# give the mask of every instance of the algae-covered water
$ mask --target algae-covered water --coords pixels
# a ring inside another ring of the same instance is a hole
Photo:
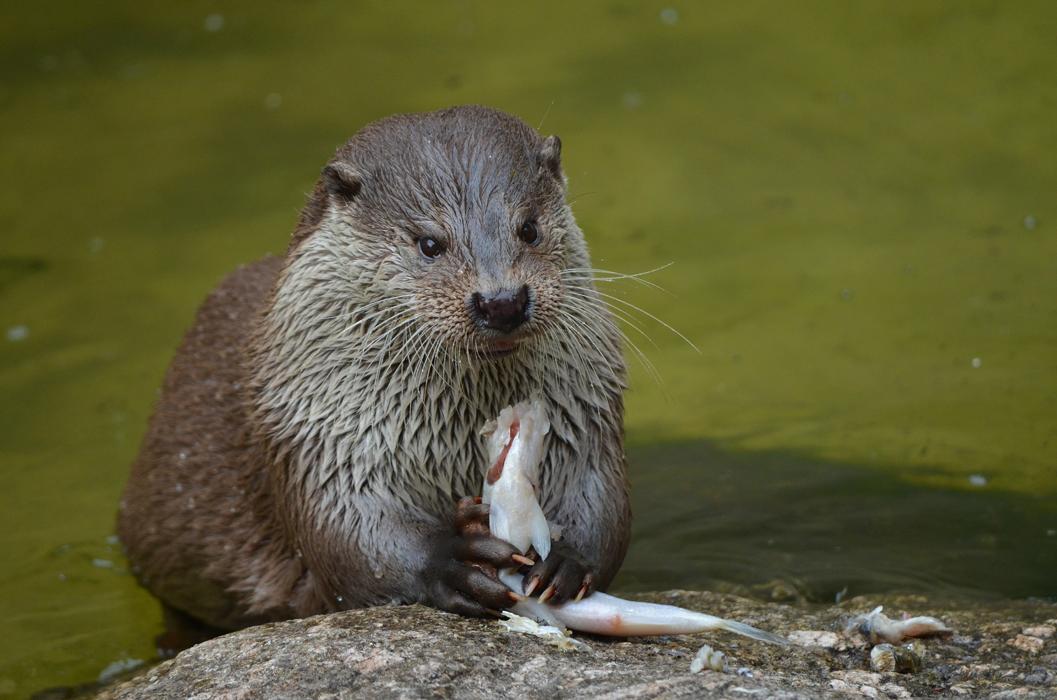
[[[476,101],[508,110],[562,138],[574,205],[600,267],[633,273],[675,263],[647,277],[668,291],[623,282],[608,291],[667,320],[700,348],[700,354],[649,318],[627,333],[656,366],[661,382],[634,360],[627,423],[637,530],[618,588],[706,587],[788,599],[830,600],[840,592],[919,591],[942,597],[1057,597],[1057,48],[1057,7],[1050,3],[614,3],[541,3],[520,11],[490,3],[286,3],[50,3],[6,7],[0,15],[0,462],[1,475],[0,696],[89,681],[117,661],[149,658],[161,616],[129,576],[112,535],[116,502],[168,359],[204,294],[234,266],[283,249],[305,193],[332,150],[363,123],[388,114]]]

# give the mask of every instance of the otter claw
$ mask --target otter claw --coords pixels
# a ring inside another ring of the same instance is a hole
[[[538,600],[539,603],[546,603],[554,594],[557,588],[553,585],[547,587],[539,597]]]
[[[528,583],[525,588],[525,595],[530,597],[541,581],[540,577],[536,576],[531,579]]]
[[[534,565],[535,561],[528,557],[518,554],[511,555],[511,559],[516,562],[523,565],[530,566]]]

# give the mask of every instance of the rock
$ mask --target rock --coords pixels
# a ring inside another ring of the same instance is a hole
[[[97,698],[119,700],[186,698],[351,698],[444,697],[677,698],[763,697],[785,698],[850,697],[890,698],[948,696],[1048,697],[1057,694],[1057,676],[1045,668],[1047,655],[1027,654],[1007,641],[1019,631],[1036,628],[1057,617],[1057,605],[1040,602],[977,604],[967,609],[943,609],[919,597],[884,596],[846,600],[838,606],[783,605],[711,593],[681,591],[635,597],[675,604],[738,620],[797,639],[799,643],[780,648],[728,634],[619,639],[589,637],[589,651],[567,651],[544,643],[538,637],[506,631],[497,622],[462,618],[419,606],[388,606],[257,626],[204,642],[117,685],[101,689]],[[870,649],[848,644],[833,630],[846,615],[868,611],[880,603],[895,614],[930,614],[947,621],[959,634],[945,640],[924,640],[923,668],[914,674],[881,673],[869,671]],[[689,673],[690,661],[703,643],[722,653],[736,672]],[[1022,634],[1015,638],[1035,639],[1041,650],[1044,638]]]
[[[1037,667],[1024,676],[1024,682],[1029,685],[1056,685],[1055,680],[1057,680],[1057,672],[1055,672],[1043,667]]]
[[[1037,626],[1027,627],[1021,630],[1021,634],[1034,637],[1045,639],[1053,637],[1057,628],[1051,625],[1039,625]]]
[[[840,692],[854,692],[854,689],[845,681],[838,679],[833,679],[829,681],[830,689]]]
[[[884,643],[873,647],[870,653],[870,665],[872,670],[880,672],[915,673],[921,670],[922,664],[922,653],[910,645],[902,646],[894,646],[890,644]]]
[[[1019,634],[1016,637],[1008,640],[1009,645],[1031,654],[1038,654],[1042,649],[1044,645],[1044,640],[1037,637]]]
[[[842,645],[842,638],[838,636],[835,632],[810,630],[797,630],[788,634],[787,637],[792,643],[804,646],[815,646],[827,649],[834,649]]]
[[[894,683],[887,683],[881,686],[880,690],[884,692],[889,698],[908,698],[912,697],[910,693],[906,689],[899,685]]]
[[[853,686],[876,686],[881,684],[883,674],[855,669],[857,670],[837,671],[832,672],[831,676],[844,681]]]

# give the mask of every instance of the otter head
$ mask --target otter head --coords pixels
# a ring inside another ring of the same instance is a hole
[[[450,506],[450,494],[475,493],[480,486],[481,425],[505,406],[534,396],[544,400],[552,423],[550,460],[588,465],[590,458],[569,456],[581,449],[597,455],[610,448],[593,441],[591,427],[608,422],[610,434],[619,434],[625,374],[618,329],[592,283],[587,248],[566,201],[559,139],[544,138],[515,117],[482,107],[462,107],[424,114],[394,116],[367,126],[350,139],[326,166],[304,211],[249,353],[254,423],[276,455],[277,475],[303,491],[305,508],[341,520],[341,507],[318,508],[314,503],[344,503],[345,495],[367,489],[388,490],[391,497],[438,509]]]
[[[325,167],[316,191],[316,219],[295,237],[295,247],[323,245],[340,257],[347,256],[354,288],[347,289],[348,298],[362,302],[355,322],[362,322],[363,336],[383,334],[410,316],[401,337],[427,351],[433,342],[469,362],[484,362],[511,353],[555,324],[563,293],[562,272],[571,266],[587,266],[583,240],[566,203],[560,140],[554,136],[544,138],[515,117],[482,107],[462,107],[419,115],[400,115],[367,126],[348,142]]]

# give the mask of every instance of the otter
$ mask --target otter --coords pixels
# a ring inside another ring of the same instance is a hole
[[[519,597],[483,571],[521,565],[527,592],[557,602],[607,587],[625,557],[631,514],[623,442],[623,396],[626,374],[618,328],[594,289],[586,243],[568,205],[559,138],[543,136],[513,116],[486,107],[462,106],[433,112],[389,117],[362,127],[328,162],[307,200],[284,256],[266,258],[232,272],[204,301],[172,362],[120,504],[118,531],[134,573],[167,611],[219,632],[271,621],[378,604],[420,602],[462,615],[481,616],[512,606]],[[524,561],[510,545],[465,524],[488,517],[484,506],[457,499],[477,494],[487,465],[481,427],[504,407],[531,397],[544,402],[551,425],[539,483],[546,518],[560,527],[560,536],[546,561]]]

